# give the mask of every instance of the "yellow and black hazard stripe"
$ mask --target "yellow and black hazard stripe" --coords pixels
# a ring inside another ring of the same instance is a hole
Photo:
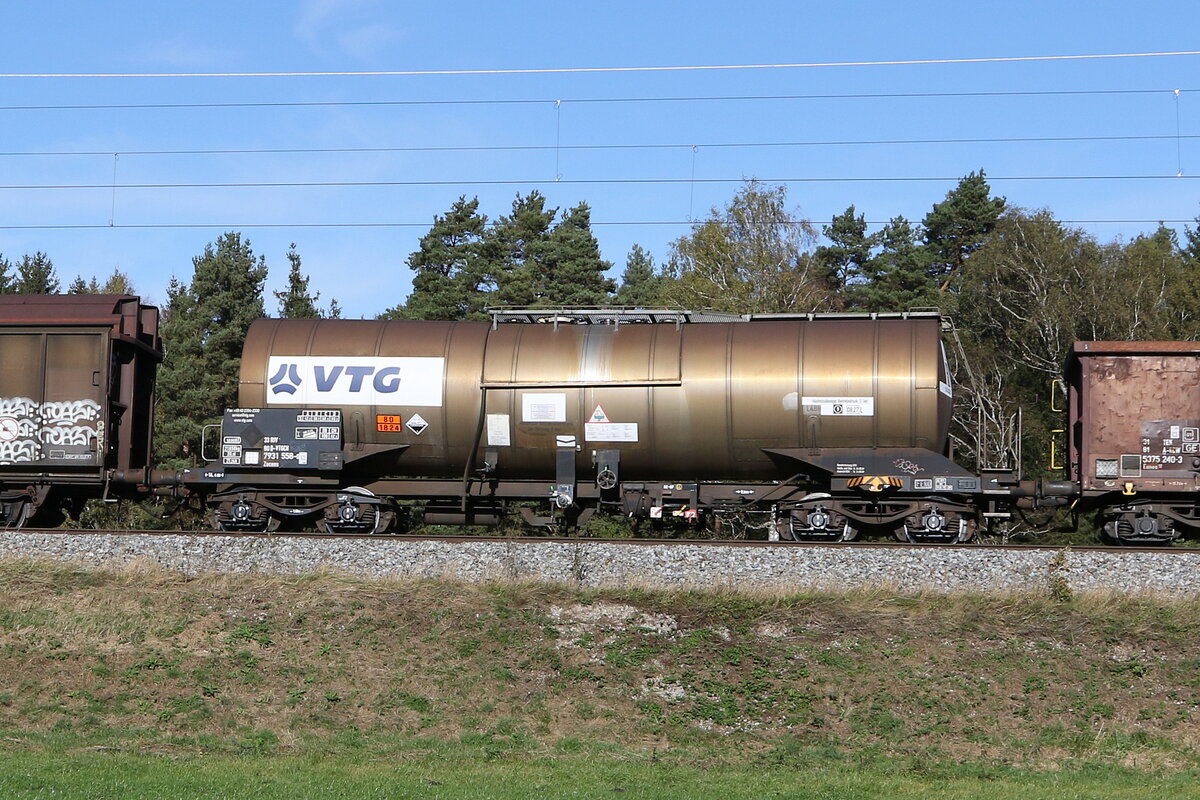
[[[904,484],[904,480],[899,477],[887,476],[857,476],[849,479],[847,484],[848,488],[857,488],[864,489],[871,492],[881,492],[887,489],[894,488],[903,488]]]

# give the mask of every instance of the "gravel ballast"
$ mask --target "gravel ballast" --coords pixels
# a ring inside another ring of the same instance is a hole
[[[105,534],[0,531],[0,557],[52,559],[92,566],[117,567],[144,562],[188,574],[206,572],[300,574],[329,569],[366,578],[446,578],[471,582],[545,582],[593,588],[712,589],[777,592],[887,588],[903,592],[957,593],[1092,592],[1189,597],[1200,595],[1200,551],[1168,550],[1159,553],[1037,549],[998,549],[963,547],[857,547],[708,545],[665,542],[612,543],[599,541],[350,539],[277,536],[263,537],[141,533]]]

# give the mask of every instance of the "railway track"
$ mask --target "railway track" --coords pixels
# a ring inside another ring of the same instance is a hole
[[[618,538],[478,535],[462,534],[360,534],[295,531],[283,532],[246,532],[207,530],[120,530],[41,528],[22,528],[15,530],[2,529],[0,533],[21,534],[124,536],[182,536],[285,540],[289,539],[463,543],[506,543],[587,544],[643,547],[667,545],[709,547],[847,551],[859,550],[905,552],[950,551],[983,551],[1056,552],[1066,550],[1083,553],[1149,554],[1200,553],[1200,546],[1127,546],[973,543],[955,544],[915,544],[885,541],[825,542],[804,542],[699,538]]]
[[[371,580],[446,580],[469,583],[538,583],[610,590],[725,591],[793,595],[799,592],[885,591],[899,595],[976,594],[1031,594],[1062,599],[1079,593],[1200,598],[1200,548],[1070,547],[1022,544],[918,545],[888,542],[816,543],[699,539],[622,539],[433,535],[366,535],[264,532],[73,530],[57,528],[0,532],[0,559],[40,559],[108,569],[147,564],[193,577],[204,573],[301,575],[325,572]]]

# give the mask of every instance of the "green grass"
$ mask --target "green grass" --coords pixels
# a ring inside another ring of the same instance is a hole
[[[235,797],[245,782],[257,797],[314,796],[328,770],[340,774],[348,795],[369,797],[391,781],[414,797],[537,796],[511,780],[544,781],[547,796],[703,796],[696,787],[712,784],[711,796],[1138,797],[1137,786],[1158,784],[1163,796],[1181,797],[1200,766],[1200,604],[1101,597],[894,596],[883,592],[774,596],[720,592],[601,592],[532,585],[477,586],[435,581],[366,581],[331,575],[288,577],[208,575],[192,578],[152,569],[104,571],[0,560],[0,796],[155,797],[155,781],[178,782],[171,796],[201,793]]]
[[[791,763],[705,766],[625,753],[589,754],[567,753],[497,757],[469,748],[444,748],[438,753],[402,753],[390,758],[368,758],[316,752],[286,757],[242,756],[164,756],[117,752],[59,751],[0,753],[0,796],[8,798],[85,798],[89,800],[176,797],[253,798],[257,800],[312,798],[420,798],[520,800],[531,798],[732,798],[835,798],[842,800],[889,798],[1012,800],[1082,798],[1123,800],[1200,797],[1196,773],[1157,775],[1085,764],[1051,773],[1027,772],[1005,767],[961,766],[950,768],[917,761],[901,762],[847,758],[826,753],[798,753]]]

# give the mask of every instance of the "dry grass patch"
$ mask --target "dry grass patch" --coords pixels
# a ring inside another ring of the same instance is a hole
[[[788,760],[813,750],[914,759],[984,760],[1047,768],[1083,760],[1144,769],[1179,769],[1200,763],[1195,721],[1200,701],[1200,605],[1092,596],[1061,602],[1039,597],[899,596],[879,591],[782,597],[724,592],[585,592],[541,585],[477,586],[441,581],[370,581],[331,574],[284,577],[206,575],[190,578],[144,565],[112,572],[30,562],[0,562],[0,726],[21,736],[61,732],[79,736],[84,747],[113,740],[170,749],[301,750],[309,747],[402,748],[401,742],[449,741],[495,753],[601,746],[704,753],[706,758]]]

